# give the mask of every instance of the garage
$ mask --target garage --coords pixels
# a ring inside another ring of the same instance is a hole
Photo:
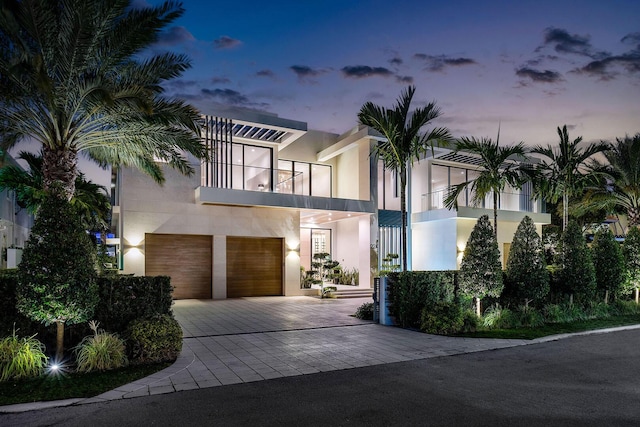
[[[272,296],[283,295],[283,239],[276,238],[233,237],[228,236],[226,240],[227,256],[227,297]]]
[[[171,276],[171,283],[174,287],[173,299],[212,299],[212,236],[167,234],[145,234],[145,274],[151,276],[162,275]]]

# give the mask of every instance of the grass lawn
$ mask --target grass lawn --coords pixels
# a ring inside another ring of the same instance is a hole
[[[551,335],[580,332],[584,331],[608,328],[627,325],[640,324],[640,313],[633,315],[626,315],[612,316],[607,318],[578,321],[567,323],[547,324],[541,327],[537,328],[501,329],[476,331],[478,332],[457,334],[456,336],[460,336],[476,338],[494,338],[517,339],[533,339]]]
[[[45,375],[33,379],[18,381],[0,382],[0,405],[5,405],[30,402],[92,397],[147,376],[163,369],[171,365],[169,362],[160,364],[132,366],[112,371],[87,373],[85,374],[73,373],[58,375]]]

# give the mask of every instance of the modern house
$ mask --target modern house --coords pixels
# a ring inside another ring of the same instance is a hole
[[[0,268],[16,268],[20,262],[22,257],[22,250],[29,236],[30,231],[33,225],[33,215],[18,204],[15,192],[8,190],[0,191],[0,244],[2,256],[0,264]],[[22,167],[7,153],[4,160],[4,166],[12,165],[13,166]]]
[[[318,290],[302,288],[300,270],[310,270],[314,254],[327,253],[344,268],[359,270],[359,288],[369,288],[379,259],[390,253],[399,253],[399,197],[395,177],[370,155],[373,146],[382,138],[368,127],[358,126],[341,135],[307,129],[306,123],[245,110],[228,109],[205,116],[202,138],[210,153],[207,161],[191,160],[196,173],[188,178],[166,166],[166,181],[162,187],[137,170],[124,168],[113,173],[113,232],[117,238],[107,240],[117,247],[121,272],[129,274],[171,275],[175,298],[224,298],[248,296],[317,294]],[[412,167],[410,192],[411,232],[410,258],[413,269],[456,269],[459,245],[465,243],[475,222],[490,206],[474,208],[462,203],[457,213],[443,209],[440,199],[447,185],[457,183],[461,176],[472,177],[478,166],[477,159],[441,150]],[[501,248],[506,250],[519,221],[528,213],[538,225],[549,221],[549,215],[539,213],[538,205],[530,201],[525,191],[502,198],[500,232]]]

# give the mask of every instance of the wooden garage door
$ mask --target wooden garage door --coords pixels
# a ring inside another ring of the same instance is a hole
[[[283,273],[283,239],[277,238],[266,238],[232,237],[228,236],[226,240],[227,256],[227,297],[264,296],[282,295]]]
[[[174,287],[173,294],[173,299],[210,299],[212,286],[212,236],[161,234],[145,234],[145,275],[166,275],[171,277],[171,283]]]

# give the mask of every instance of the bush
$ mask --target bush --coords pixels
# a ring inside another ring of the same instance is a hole
[[[596,234],[592,246],[593,260],[595,272],[597,288],[606,304],[610,296],[617,297],[623,293],[623,286],[625,278],[625,262],[621,247],[610,230],[599,230]]]
[[[364,303],[359,307],[358,308],[354,316],[359,319],[368,320],[373,320],[373,315],[374,307],[373,303],[369,302],[368,303]]]
[[[177,321],[172,317],[168,315],[161,315],[150,319],[134,321],[130,326],[128,333],[128,345],[132,358],[139,363],[156,363],[170,361],[174,361],[179,354],[182,348],[182,331]]]
[[[159,315],[171,315],[172,289],[169,276],[103,276],[98,279],[99,302],[95,311],[94,318],[108,331],[123,334],[129,324],[138,319],[150,318]]]
[[[398,273],[389,273],[387,278],[390,291],[391,313],[402,327],[420,328],[421,323],[422,308],[441,302],[451,302],[454,300],[457,271],[409,271]]]
[[[617,300],[614,304],[615,309],[619,315],[631,315],[640,314],[640,305],[636,304],[635,301],[629,301]]]
[[[88,322],[95,335],[85,337],[81,343],[75,348],[77,369],[80,372],[102,371],[120,368],[127,365],[126,348],[123,340],[118,337],[117,335],[98,330],[98,323],[94,321]]]
[[[545,322],[550,323],[566,323],[581,320],[587,320],[589,317],[582,308],[576,305],[562,304],[549,304],[544,307],[543,311]]]
[[[503,289],[503,275],[498,244],[487,215],[482,215],[478,220],[472,231],[466,246],[461,263],[459,285],[461,293],[476,299],[477,314],[480,314],[480,300],[486,297],[499,297]]]
[[[526,216],[519,225],[513,239],[509,253],[505,274],[505,287],[503,295],[519,303],[526,301],[527,306],[529,302],[539,303],[549,292],[549,275],[546,266],[542,241],[536,231],[535,226],[530,217]]]
[[[33,336],[21,338],[15,335],[15,329],[12,335],[4,339],[0,340],[0,381],[6,381],[12,379],[19,379],[39,376],[42,373],[47,362],[47,358],[44,353],[45,349],[44,345]]]
[[[462,328],[460,332],[476,332],[480,323],[480,320],[475,311],[471,310],[463,310],[463,324]]]
[[[426,333],[446,335],[454,334],[459,332],[463,329],[464,323],[464,319],[462,311],[459,305],[455,302],[447,302],[441,301],[432,306],[424,307],[421,314],[421,330]]]
[[[502,308],[500,305],[496,304],[486,310],[482,318],[482,327],[489,329],[507,329],[512,328],[516,325],[516,320],[511,310],[507,308]]]
[[[542,313],[534,307],[526,305],[525,304],[512,313],[516,323],[516,327],[535,328],[545,325],[545,319]]]
[[[70,203],[55,191],[50,191],[40,208],[23,253],[23,257],[18,269],[17,308],[29,318],[46,325],[56,323],[58,330],[58,338],[56,354],[58,358],[62,358],[64,325],[86,322],[93,314],[98,298],[96,283],[96,249],[82,225],[76,211]]]
[[[34,322],[18,311],[16,306],[17,302],[16,294],[17,282],[17,269],[11,269],[9,270],[0,270],[0,336],[7,336],[11,334],[14,329],[22,331],[27,331],[26,333],[30,335],[36,332],[39,327],[39,323]]]
[[[561,267],[559,274],[559,281],[557,282],[561,287],[560,291],[574,296],[577,303],[585,305],[592,301],[595,295],[596,289],[596,280],[595,271],[590,250],[587,246],[585,239],[582,234],[580,226],[574,221],[570,221],[562,236],[560,250],[556,264]]]

